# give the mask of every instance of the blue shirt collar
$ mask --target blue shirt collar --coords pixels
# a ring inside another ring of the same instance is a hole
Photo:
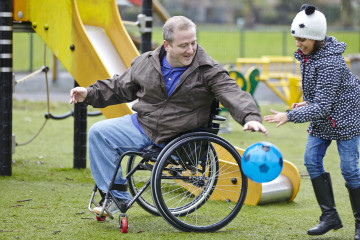
[[[162,67],[166,68],[167,69],[175,71],[180,70],[178,71],[183,71],[189,67],[184,67],[174,68],[167,62],[166,58],[166,54],[165,54],[162,60]]]

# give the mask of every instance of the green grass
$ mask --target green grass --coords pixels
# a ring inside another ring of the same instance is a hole
[[[265,138],[261,133],[243,132],[241,126],[232,122],[232,133],[221,135],[237,146],[245,148],[255,142],[262,141],[272,142],[280,148],[284,158],[295,164],[302,175],[300,190],[294,202],[287,202],[270,204],[259,206],[244,206],[237,217],[227,226],[216,233],[183,233],[173,228],[160,217],[156,217],[149,214],[136,205],[128,211],[129,221],[129,233],[121,234],[118,228],[118,219],[102,222],[97,222],[87,208],[94,182],[93,182],[89,168],[78,170],[73,168],[73,119],[69,118],[61,121],[52,120],[48,121],[42,133],[30,144],[16,148],[13,158],[12,176],[0,176],[1,215],[0,226],[0,239],[255,239],[310,239],[306,234],[307,229],[316,225],[320,213],[303,162],[303,154],[307,135],[306,130],[307,124],[293,124],[289,123],[279,128],[264,123],[269,131],[269,137]],[[352,214],[347,192],[339,168],[339,159],[336,148],[336,144],[332,144],[329,149],[325,161],[325,167],[327,171],[331,172],[337,207],[344,225],[344,229],[329,232],[324,236],[315,239],[353,239],[354,229],[354,220]],[[46,107],[45,103],[40,102],[14,101],[13,114],[13,131],[16,135],[17,142],[23,142],[32,136],[42,124]],[[51,103],[51,110],[52,114],[61,114],[70,110],[70,105],[63,103]],[[268,105],[260,107],[263,115],[269,114],[269,109],[286,110],[286,105]],[[103,116],[88,118],[88,126],[104,118]]]

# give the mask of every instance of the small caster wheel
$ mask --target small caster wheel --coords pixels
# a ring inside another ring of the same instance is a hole
[[[128,227],[128,220],[126,215],[124,214],[120,214],[119,218],[119,222],[120,226],[119,225],[121,232],[122,233],[127,233]]]
[[[106,216],[100,216],[102,217],[96,216],[97,221],[105,221],[106,220]]]

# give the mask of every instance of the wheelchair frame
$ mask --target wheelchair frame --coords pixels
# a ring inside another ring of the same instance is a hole
[[[219,123],[213,122],[226,120],[219,116],[219,102],[215,99],[212,105],[209,123],[206,131],[197,131],[183,134],[169,142],[162,150],[152,146],[140,152],[134,151],[128,151],[121,155],[110,184],[106,194],[102,193],[95,184],[88,207],[89,211],[96,215],[98,221],[106,220],[106,215],[113,219],[113,215],[103,207],[99,215],[92,211],[92,204],[97,207],[106,205],[111,196],[120,211],[119,220],[121,232],[125,233],[128,229],[128,217],[126,213],[136,201],[144,210],[154,215],[160,215],[172,226],[182,231],[205,232],[217,231],[231,222],[237,215],[244,203],[247,190],[247,178],[243,173],[241,167],[241,156],[233,146],[226,140],[216,135],[219,129]],[[128,204],[118,202],[111,190],[124,190],[124,186],[114,184],[116,176],[121,166],[122,160],[127,156],[129,157],[126,176],[132,199]],[[94,200],[98,189],[103,200],[98,203]],[[135,182],[138,178],[136,174],[145,171],[148,175],[139,174],[140,182]],[[136,162],[139,157],[140,161]]]

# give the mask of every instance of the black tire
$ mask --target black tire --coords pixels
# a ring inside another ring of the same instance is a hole
[[[140,156],[130,155],[127,165],[127,175],[131,171],[137,166],[137,170],[127,178],[128,181],[129,191],[133,198],[138,192],[146,183],[151,177],[151,169],[153,168],[153,164],[148,161],[144,161]],[[150,186],[148,186],[146,190],[136,199],[136,202],[146,211],[154,215],[158,216],[160,215],[156,207],[153,202],[151,194]]]
[[[247,178],[243,173],[241,169],[241,157],[235,148],[224,139],[214,134],[203,132],[195,132],[184,135],[174,140],[166,146],[159,156],[151,177],[151,190],[154,203],[162,217],[169,223],[176,228],[183,231],[206,232],[217,231],[232,221],[241,209],[245,200],[247,189]],[[206,150],[201,146],[207,146]]]

